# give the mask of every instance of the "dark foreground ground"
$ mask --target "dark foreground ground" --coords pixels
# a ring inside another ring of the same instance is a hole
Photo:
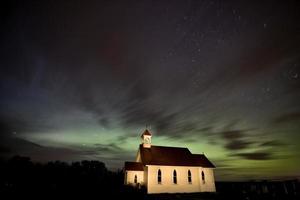
[[[182,200],[239,199],[258,200],[262,199],[267,200],[272,199],[288,199],[286,200],[300,199],[300,190],[299,181],[295,180],[277,181],[262,181],[240,182],[216,182],[217,193],[172,194],[147,195],[144,188],[139,189],[123,186],[123,174],[121,171],[117,172],[112,172],[106,169],[104,163],[97,161],[87,161],[77,162],[70,164],[58,161],[45,164],[39,164],[31,162],[29,158],[17,156],[9,160],[0,161],[0,199],[12,199],[16,197],[23,199],[59,199],[63,198],[72,199],[127,199],[164,200],[171,200],[175,199]]]
[[[293,200],[300,199],[300,186],[299,181],[295,180],[287,180],[283,181],[261,181],[239,182],[216,182],[217,193],[203,193],[181,194],[170,194],[148,195],[148,199],[152,199],[169,200],[173,199],[184,200],[202,200],[234,199],[257,200]]]

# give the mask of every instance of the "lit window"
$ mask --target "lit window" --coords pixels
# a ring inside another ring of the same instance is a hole
[[[192,181],[192,177],[191,172],[192,171],[188,170],[188,181],[191,185]]]
[[[159,168],[157,178],[158,184],[161,184],[162,179],[161,176],[161,170]]]
[[[173,183],[176,184],[177,184],[177,173],[175,169],[173,172]]]
[[[135,185],[137,182],[137,175],[135,175],[134,180]]]
[[[205,183],[205,175],[203,171],[202,170],[201,176],[202,174],[202,179],[204,185]]]

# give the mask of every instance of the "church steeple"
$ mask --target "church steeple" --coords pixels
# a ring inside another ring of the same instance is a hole
[[[147,130],[149,129],[146,129],[141,136],[142,142],[144,148],[151,148],[151,140],[152,134]]]

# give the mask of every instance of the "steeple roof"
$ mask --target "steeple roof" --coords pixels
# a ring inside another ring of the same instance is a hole
[[[147,130],[149,129],[146,129],[141,136],[142,137],[145,135],[152,136],[152,134]]]

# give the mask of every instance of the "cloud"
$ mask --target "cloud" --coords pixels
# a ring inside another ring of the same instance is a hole
[[[96,144],[93,146],[73,146],[57,147],[43,146],[18,137],[10,137],[6,136],[5,138],[2,138],[0,145],[0,157],[5,158],[9,158],[15,155],[28,156],[34,161],[43,162],[58,160],[66,161],[68,162],[84,160],[89,159],[93,160],[97,159],[102,161],[106,163],[109,168],[118,168],[123,165],[124,159],[130,160],[134,159],[135,152],[125,150],[120,147],[115,143],[105,144]]]
[[[251,153],[241,153],[233,154],[234,156],[238,156],[245,159],[250,160],[269,160],[274,159],[272,153],[268,152],[253,152]]]
[[[247,148],[251,146],[254,143],[249,141],[248,135],[246,135],[246,132],[249,130],[232,130],[230,131],[224,131],[219,133],[224,140],[225,140],[225,144],[224,147],[229,150],[242,150]]]
[[[103,117],[100,119],[99,120],[100,125],[101,125],[105,128],[110,128],[110,119],[105,117]]]
[[[280,141],[276,140],[271,140],[273,141],[267,141],[260,144],[259,145],[259,146],[266,147],[274,147],[285,146],[286,144]]]
[[[226,149],[231,150],[239,150],[248,148],[252,143],[253,142],[244,141],[240,139],[232,139],[230,142],[229,140],[225,146]]]
[[[124,143],[128,140],[133,139],[135,139],[141,135],[135,134],[128,134],[130,133],[122,135],[121,135],[116,138],[116,142],[119,144],[123,144]]]
[[[151,125],[151,127],[155,129],[160,134],[168,134],[171,129],[175,126],[179,113],[168,110],[165,108],[163,108],[159,105],[157,105],[148,100],[144,99],[143,94],[135,99],[136,103],[135,104],[131,104],[125,108],[122,112],[123,119],[122,123],[127,126],[137,125],[141,126],[142,125]]]
[[[96,151],[112,152],[116,152],[124,150],[119,146],[117,146],[119,145],[115,143],[101,144],[97,143],[93,145],[96,147],[94,148],[92,148]]]
[[[202,127],[197,129],[198,132],[208,132],[212,130],[212,127],[210,126],[206,126],[208,127]]]
[[[228,131],[220,132],[220,133],[223,137],[225,139],[230,141],[233,140],[237,140],[242,139],[245,135],[244,136],[244,131],[242,130],[231,130],[233,131]]]
[[[2,138],[2,140],[0,144],[0,149],[4,149],[6,151],[1,151],[0,154],[1,157],[7,158],[11,157],[15,155],[28,156],[32,158],[32,160],[42,162],[47,162],[53,160],[63,160],[67,161],[78,160],[83,159],[83,156],[77,151],[66,147],[62,148],[54,147],[48,147],[37,144],[24,139],[12,136],[7,136]]]
[[[280,124],[285,123],[299,121],[300,123],[300,112],[292,112],[294,113],[290,113],[282,115],[276,118],[271,122],[275,124]]]
[[[21,118],[14,117],[1,115],[0,118],[0,130],[1,132],[0,137],[3,136],[12,134],[13,132],[17,132],[21,131],[23,132],[30,131],[28,132],[38,129],[38,127],[32,127],[30,123],[29,123],[25,120]]]

